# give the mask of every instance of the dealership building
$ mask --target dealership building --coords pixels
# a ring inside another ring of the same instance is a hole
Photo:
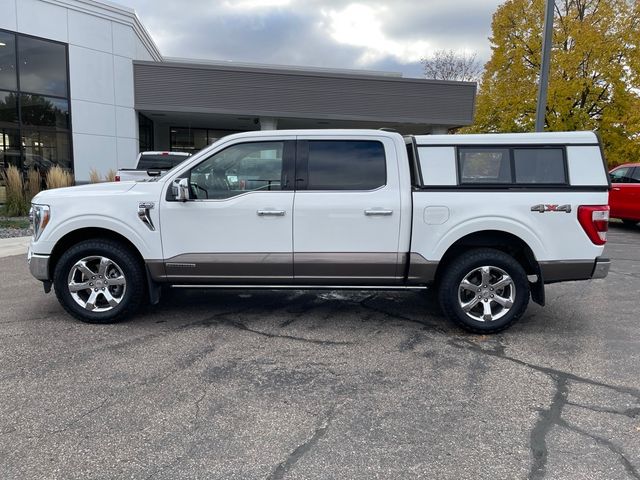
[[[163,57],[153,40],[133,10],[111,2],[94,0],[0,0],[0,165],[17,164],[23,169],[57,164],[72,169],[78,181],[86,181],[92,168],[104,173],[111,169],[133,167],[139,150],[176,150],[193,152],[230,133],[260,129],[323,128],[393,128],[402,133],[446,133],[451,129],[470,124],[473,118],[476,88],[474,83],[437,81],[402,77],[396,73],[241,64],[234,62],[198,61]]]

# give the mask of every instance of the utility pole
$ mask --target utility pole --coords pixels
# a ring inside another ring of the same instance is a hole
[[[553,37],[553,28],[554,16],[555,0],[546,0],[546,9],[544,25],[541,66],[536,115],[536,123],[535,128],[538,133],[544,130],[546,106],[547,106],[547,97],[551,50]]]

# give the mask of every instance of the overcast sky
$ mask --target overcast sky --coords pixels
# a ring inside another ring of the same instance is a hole
[[[136,10],[142,22],[150,32],[164,56],[288,65],[392,71],[413,77],[421,77],[420,59],[437,49],[453,49],[469,52],[475,51],[484,62],[488,59],[491,16],[502,0],[364,0],[359,2],[331,0],[114,0]]]

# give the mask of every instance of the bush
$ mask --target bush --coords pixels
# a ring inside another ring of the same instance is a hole
[[[26,200],[24,192],[24,185],[22,175],[16,166],[11,165],[2,174],[4,182],[6,186],[6,200],[5,209],[6,215],[11,217],[16,216],[25,216],[28,212],[29,204]]]
[[[73,185],[74,181],[73,176],[67,171],[56,165],[48,170],[46,177],[46,184],[48,189],[67,187]]]

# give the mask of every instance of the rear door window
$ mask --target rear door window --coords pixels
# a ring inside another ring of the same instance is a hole
[[[386,161],[383,143],[376,141],[341,140],[309,140],[308,144],[307,169],[307,190],[373,190],[386,184]]]

